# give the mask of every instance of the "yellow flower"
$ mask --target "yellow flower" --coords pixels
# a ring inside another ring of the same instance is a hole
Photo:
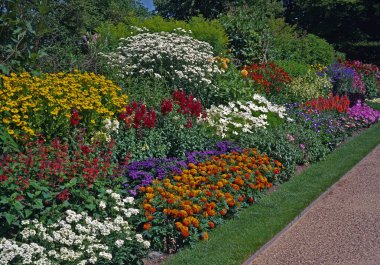
[[[7,130],[9,135],[13,135],[14,133],[14,131],[10,129]]]
[[[241,72],[241,74],[245,79],[248,75],[248,71],[245,69],[244,68]]]

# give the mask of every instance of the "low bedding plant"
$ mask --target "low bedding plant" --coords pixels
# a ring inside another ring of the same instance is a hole
[[[378,69],[358,62],[340,62],[326,68],[321,67],[315,72],[309,69],[306,76],[291,76],[281,67],[271,62],[236,67],[227,57],[214,57],[211,45],[184,35],[163,33],[141,33],[123,40],[117,50],[104,56],[113,70],[107,74],[114,82],[94,73],[61,73],[36,76],[26,73],[1,76],[0,104],[0,189],[0,264],[142,264],[142,259],[150,249],[173,253],[183,246],[207,239],[210,231],[243,208],[258,200],[262,191],[291,177],[296,165],[318,161],[357,129],[367,127],[380,120],[380,112],[374,110],[361,101],[349,102],[349,93],[359,93],[364,97],[373,97],[378,80]],[[160,79],[165,86],[151,105],[142,101],[127,102],[126,90],[132,86],[125,85],[140,77],[152,80]]]

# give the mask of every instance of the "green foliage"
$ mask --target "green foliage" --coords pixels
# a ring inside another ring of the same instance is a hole
[[[138,34],[141,31],[138,28],[146,30],[150,32],[162,32],[160,31],[182,33],[177,29],[183,29],[187,31],[189,35],[196,39],[207,42],[214,48],[214,52],[219,53],[223,52],[225,50],[228,38],[222,26],[218,20],[207,20],[202,17],[193,17],[187,21],[176,20],[172,18],[168,19],[165,19],[160,16],[154,16],[146,18],[130,16],[127,20],[127,22],[123,23],[112,24],[111,22],[104,22],[97,28],[97,32],[106,37],[110,48],[115,47],[118,43],[120,38],[124,38]]]
[[[329,77],[325,73],[321,76],[316,74],[311,68],[304,76],[300,76],[293,78],[291,82],[288,86],[285,93],[288,100],[288,102],[303,102],[321,97],[327,97],[331,90],[333,86]]]
[[[304,58],[304,62],[310,64],[314,64],[318,63],[322,64],[327,65],[333,62],[335,58],[335,54],[333,46],[323,39],[315,35],[311,34],[307,34],[302,44],[300,54],[300,58]]]
[[[174,17],[178,19],[187,19],[193,16],[203,15],[206,18],[216,18],[219,14],[227,9],[229,5],[235,4],[242,1],[236,0],[221,0],[217,1],[211,0],[184,0],[180,1],[170,0],[153,0],[155,8],[159,15],[166,17]]]
[[[329,0],[307,0],[303,1],[293,1],[286,7],[286,15],[288,23],[296,23],[302,28],[327,40],[340,50],[347,53],[349,59],[361,59],[368,63],[379,63],[378,50],[373,44],[380,41],[377,28],[380,28],[380,22],[379,18],[380,6],[376,0],[368,0],[364,1],[358,0],[343,0],[339,1]]]
[[[129,161],[136,161],[151,158],[180,157],[185,157],[186,152],[191,151],[197,151],[206,150],[217,142],[218,138],[212,135],[208,128],[202,123],[192,121],[192,125],[190,128],[186,127],[187,121],[186,117],[175,113],[171,113],[163,118],[156,124],[156,128],[150,129],[142,129],[128,128],[123,124],[115,138],[116,142],[115,149],[115,154],[118,160],[122,160],[128,157]]]
[[[12,153],[6,158],[0,161],[0,187],[2,191],[0,198],[0,232],[3,236],[17,233],[21,227],[21,221],[29,219],[35,219],[45,224],[52,224],[62,217],[63,212],[69,209],[79,212],[85,211],[97,218],[101,212],[97,212],[96,204],[102,200],[106,187],[113,187],[117,192],[122,193],[118,165],[111,162],[111,157],[108,152],[113,149],[107,144],[86,144],[83,139],[78,135],[63,142],[57,139],[51,143],[38,139],[25,146],[25,151]],[[112,180],[109,176],[115,176]]]
[[[19,151],[19,146],[9,134],[5,127],[1,124],[0,125],[0,160],[3,154],[5,154],[16,151]]]
[[[281,2],[271,0],[257,0],[252,3],[246,4],[231,8],[226,14],[221,16],[220,20],[230,38],[230,45],[233,50],[233,54],[237,59],[241,60],[242,64],[247,64],[253,61],[258,61],[265,62],[274,58],[271,58],[272,41],[272,37],[268,23],[269,19],[281,14],[282,10]]]
[[[0,68],[2,72],[27,70],[31,71],[36,70],[48,72],[78,68],[92,70],[93,61],[84,64],[82,60],[89,60],[84,55],[88,52],[83,48],[84,36],[87,32],[92,32],[103,21],[109,20],[115,23],[123,20],[129,13],[144,15],[144,10],[141,5],[132,0],[125,1],[119,0],[104,1],[98,0],[91,0],[81,1],[77,0],[61,1],[39,1],[7,0],[0,3],[1,16],[0,31]]]
[[[314,64],[318,63],[326,65],[330,64],[335,60],[336,56],[333,46],[321,38],[312,34],[306,34],[299,31],[296,26],[287,24],[283,17],[278,19],[270,19],[269,22],[270,31],[273,36],[273,57],[277,60],[291,60],[307,64]]]
[[[316,161],[321,159],[328,153],[329,149],[323,145],[317,133],[310,129],[307,129],[299,125],[290,123],[268,130],[260,130],[253,134],[242,134],[238,141],[243,146],[252,147],[256,147],[260,152],[267,153],[269,156],[282,162],[286,168],[286,174],[283,178],[289,178],[294,172],[296,164],[302,164]]]
[[[283,68],[285,72],[287,72],[292,78],[301,77],[307,74],[310,69],[311,69],[310,65],[304,63],[288,59],[290,60],[276,60],[275,63],[279,66]]]
[[[232,64],[231,64],[225,72],[218,76],[218,80],[216,84],[217,90],[213,91],[212,100],[212,105],[227,104],[229,102],[240,101],[238,100],[245,101],[251,99],[255,91],[253,82],[249,82],[251,81],[242,77],[241,71]]]
[[[218,140],[218,139],[208,127],[201,121],[192,122],[191,126],[190,128],[186,128],[187,121],[185,117],[175,114],[171,113],[165,120],[162,128],[163,134],[165,138],[166,143],[170,143],[170,148],[167,157],[181,157],[185,158],[186,152],[207,150],[211,146],[215,146]]]

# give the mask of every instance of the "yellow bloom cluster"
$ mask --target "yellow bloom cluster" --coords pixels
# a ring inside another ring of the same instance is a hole
[[[21,132],[31,135],[33,135],[40,129],[41,121],[41,117],[46,124],[47,121],[68,125],[71,116],[71,112],[74,108],[78,112],[84,124],[82,125],[94,124],[96,120],[100,120],[113,117],[116,112],[121,112],[127,103],[127,96],[122,94],[121,88],[115,85],[103,76],[92,73],[81,73],[75,70],[74,73],[65,73],[45,74],[39,77],[33,76],[26,72],[18,75],[12,73],[10,76],[0,75],[0,120],[7,128],[9,133],[17,136]]]
[[[213,61],[216,61],[222,69],[226,70],[227,68],[228,70],[228,64],[230,63],[230,59],[229,58],[219,57],[221,56],[217,56],[213,58]]]
[[[311,69],[312,69],[316,72],[321,72],[325,71],[327,67],[324,65],[317,63],[319,64],[315,64],[311,65]]]

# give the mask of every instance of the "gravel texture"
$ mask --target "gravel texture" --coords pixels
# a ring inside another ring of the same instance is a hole
[[[321,264],[368,265],[380,265],[380,144],[349,172],[335,185],[312,205],[304,215],[277,238],[250,262],[251,265],[302,264],[310,264],[314,265]]]

